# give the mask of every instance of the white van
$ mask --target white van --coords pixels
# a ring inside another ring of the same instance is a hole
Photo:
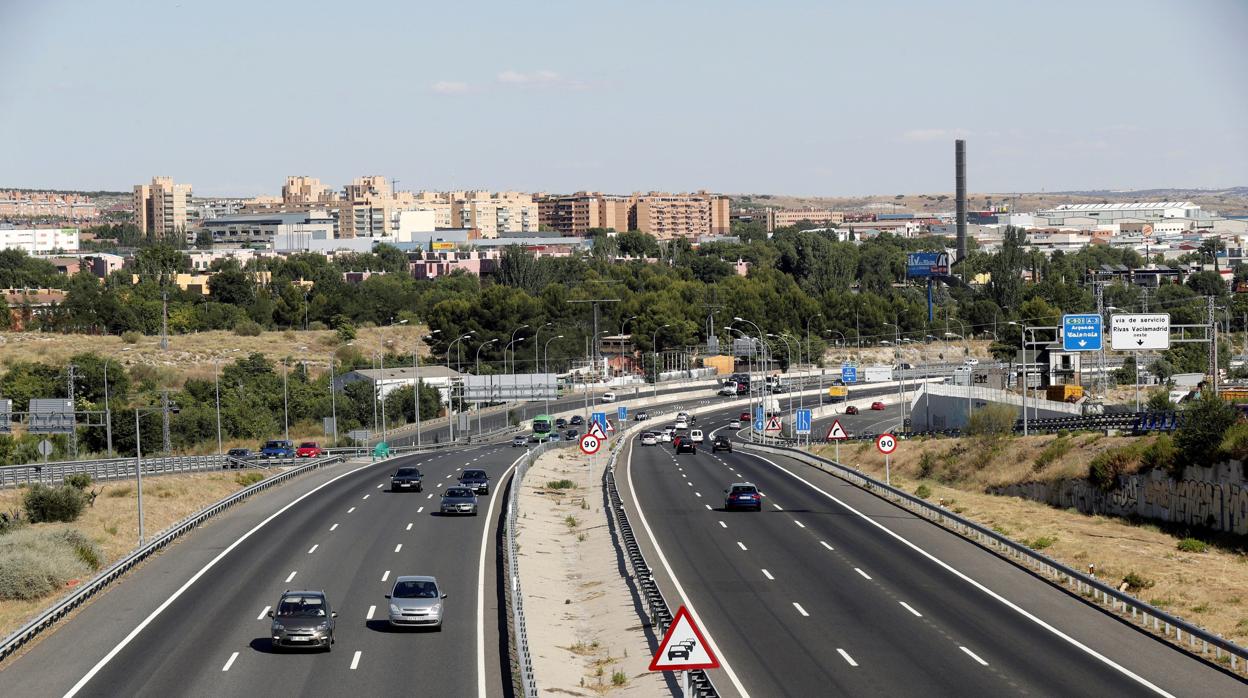
[[[694,443],[699,444],[703,443],[704,439],[704,436],[702,431],[698,429],[694,429],[690,431],[690,438]]]
[[[601,397],[602,402],[606,403],[615,402],[617,398],[615,392],[605,392]]]

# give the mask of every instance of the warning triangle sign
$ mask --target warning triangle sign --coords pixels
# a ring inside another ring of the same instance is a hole
[[[606,431],[609,433],[616,431],[614,427],[609,420],[607,421],[606,422]]]
[[[595,421],[591,423],[587,433],[593,435],[598,438],[604,440],[608,437],[606,433],[598,422]]]
[[[782,426],[780,418],[772,415],[767,422],[765,429],[768,432],[778,432],[782,430]]]
[[[838,440],[846,440],[849,438],[847,433],[838,420],[834,420],[827,433],[825,440],[833,441]]]
[[[685,607],[681,606],[677,612],[649,666],[649,671],[673,671],[720,668],[719,662],[700,630]]]

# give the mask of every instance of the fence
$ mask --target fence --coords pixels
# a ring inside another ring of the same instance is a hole
[[[252,495],[315,469],[341,461],[341,456],[314,460],[304,465],[268,478],[215,503],[177,524],[147,544],[116,562],[17,630],[0,643],[0,660],[5,659],[39,634],[149,557],[214,516],[243,501]]]
[[[135,458],[115,458],[109,459],[37,463],[22,465],[0,466],[0,488],[13,487],[23,484],[58,484],[67,476],[79,473],[88,473],[94,482],[135,477]],[[146,458],[142,460],[144,475],[152,475],[222,469],[228,467],[230,459],[216,455],[202,456],[177,456],[157,458]],[[291,462],[287,461],[269,461],[273,464]]]
[[[1208,660],[1211,648],[1213,661],[1227,666],[1238,676],[1248,675],[1248,650],[1184,620],[1171,615],[1130,595],[971,521],[833,461],[791,448],[742,443],[744,449],[787,456],[847,481],[937,524],[1030,571],[1058,587],[1092,602],[1100,609],[1129,621],[1136,627],[1165,637],[1183,649]]]

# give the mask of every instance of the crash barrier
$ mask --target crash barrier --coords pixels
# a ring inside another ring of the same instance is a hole
[[[842,479],[947,529],[971,541],[1068,592],[1079,596],[1104,611],[1130,622],[1137,629],[1161,635],[1185,651],[1228,668],[1238,676],[1248,675],[1248,650],[1232,642],[1168,613],[1098,580],[941,507],[879,481],[845,465],[793,448],[742,443],[741,447],[749,450],[786,456]]]

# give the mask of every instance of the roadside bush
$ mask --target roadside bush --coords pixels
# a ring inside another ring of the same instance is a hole
[[[1207,552],[1209,545],[1203,541],[1189,537],[1182,540],[1177,544],[1177,549],[1184,552],[1199,553]]]
[[[925,484],[920,484],[915,491],[915,496],[921,499],[928,499],[931,495],[931,491],[929,487]]]
[[[980,436],[995,438],[1012,433],[1018,414],[1017,410],[1011,406],[998,404],[991,404],[974,411],[967,425],[966,433],[973,436]]]
[[[1141,467],[1148,469],[1160,469],[1173,473],[1177,464],[1177,451],[1171,436],[1167,434],[1162,434],[1144,448],[1141,454]]]
[[[0,512],[0,535],[4,535],[23,528],[27,522],[22,516],[20,511],[16,510],[9,512]]]
[[[69,485],[53,487],[35,483],[24,495],[23,500],[27,516],[31,523],[52,522],[73,522],[80,516],[87,503],[88,496],[81,490]]]
[[[80,490],[86,490],[92,484],[91,476],[87,473],[77,473],[66,476],[63,484],[74,487]]]
[[[1129,592],[1135,593],[1154,586],[1155,582],[1152,580],[1144,577],[1133,571],[1124,576],[1123,581],[1127,586]]]
[[[1232,459],[1248,463],[1248,423],[1235,423],[1227,429],[1220,444],[1221,451]]]
[[[1195,401],[1184,411],[1182,427],[1176,432],[1175,442],[1178,452],[1179,465],[1188,465],[1211,466],[1223,458],[1222,445],[1227,431],[1237,421],[1236,412],[1234,408],[1215,395],[1206,395]]]
[[[327,325],[321,321],[312,321],[308,326],[309,331],[324,331],[328,329]]]
[[[143,335],[135,331],[129,331],[122,333],[121,338],[124,343],[129,344],[136,344],[142,339]]]
[[[1140,448],[1129,446],[1104,451],[1093,458],[1089,465],[1088,479],[1100,489],[1108,491],[1115,487],[1119,476],[1133,469],[1140,459]]]
[[[1037,456],[1034,462],[1034,470],[1038,472],[1065,455],[1073,448],[1073,441],[1063,437],[1059,434],[1057,438],[1047,444]]]
[[[79,531],[44,531],[28,529],[0,537],[0,600],[25,600],[38,599],[56,592],[72,579],[81,579],[98,570],[102,563],[99,549]]]
[[[235,324],[234,329],[234,333],[239,336],[259,336],[262,331],[261,325],[253,320],[242,320]]]
[[[351,341],[356,338],[356,329],[352,324],[345,322],[336,326],[336,333],[339,341],[343,343]]]
[[[548,481],[546,484],[547,489],[557,490],[570,489],[576,489],[576,484],[570,480],[566,479],[562,479],[560,480],[556,480]]]
[[[932,477],[932,476],[940,460],[935,453],[931,451],[924,451],[921,455],[919,461],[919,467],[918,478],[925,479]]]
[[[262,473],[256,472],[246,472],[244,473],[240,473],[235,477],[235,481],[241,486],[246,487],[250,486],[263,480],[265,477]]]
[[[1023,541],[1024,545],[1034,550],[1042,550],[1052,546],[1052,545],[1058,541],[1056,536],[1040,536],[1034,539]]]

